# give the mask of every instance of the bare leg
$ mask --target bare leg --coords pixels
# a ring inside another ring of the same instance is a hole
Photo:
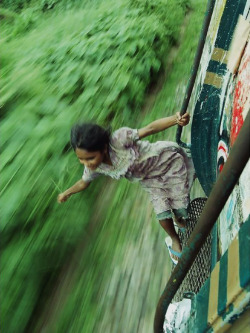
[[[174,218],[176,223],[179,228],[185,228],[186,226],[186,222],[185,218],[181,217],[177,217],[175,214]]]
[[[174,217],[174,219],[176,223],[179,228],[185,228],[187,223],[185,217],[186,216],[187,218],[188,214],[187,209],[185,208],[181,208],[183,209],[173,209]]]
[[[172,239],[172,249],[177,252],[181,252],[182,249],[179,237],[175,230],[174,226],[173,221],[172,219],[166,219],[158,221],[162,227]],[[178,260],[178,257],[172,255],[174,259]]]

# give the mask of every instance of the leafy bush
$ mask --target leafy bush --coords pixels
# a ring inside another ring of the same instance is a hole
[[[10,9],[15,11],[19,11],[25,7],[26,6],[30,4],[31,0],[24,0],[26,1],[20,0],[2,0],[1,5],[2,7]]]
[[[20,12],[25,9],[30,8],[35,8],[41,11],[41,13],[57,9],[61,11],[70,9],[75,8],[83,8],[87,5],[90,7],[94,6],[97,4],[102,2],[102,0],[69,0],[16,0],[2,0],[1,5],[2,7],[16,12]]]

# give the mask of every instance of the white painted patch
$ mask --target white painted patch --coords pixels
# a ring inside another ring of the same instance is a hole
[[[219,96],[220,98],[220,105],[219,109],[220,115],[223,115],[225,112],[225,116],[228,117],[228,114],[225,109],[225,104],[226,106],[227,99],[229,96],[229,91],[232,91],[231,87],[233,86],[234,89],[234,85],[231,79],[231,74],[228,70],[223,77],[223,81],[220,94]],[[221,123],[220,127],[223,127],[223,121],[221,121]],[[222,128],[220,128],[220,135],[222,132]]]
[[[167,311],[165,318],[164,327],[164,333],[185,333],[187,332],[189,317],[190,319],[191,307],[191,301],[190,299],[186,299],[184,298],[181,302],[173,303],[170,304]]]
[[[238,203],[239,192],[239,188],[240,187],[236,186],[233,191],[226,203],[220,215],[219,222],[219,235],[221,251],[221,255],[223,255],[226,251],[231,243],[231,242],[239,232],[240,224],[244,221],[240,221],[241,211],[240,213],[241,208],[239,204]]]
[[[245,167],[241,175],[239,182],[240,193],[242,202],[242,207],[243,221],[245,222],[250,214],[250,160]]]

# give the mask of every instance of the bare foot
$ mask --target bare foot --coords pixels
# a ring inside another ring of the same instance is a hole
[[[181,253],[182,249],[181,244],[179,238],[175,237],[177,238],[172,238],[172,249],[177,252]],[[173,254],[172,253],[172,257],[176,260],[178,261],[179,258]]]

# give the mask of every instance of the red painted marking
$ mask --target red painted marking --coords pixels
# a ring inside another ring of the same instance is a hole
[[[249,86],[250,78],[250,72],[249,68],[250,64],[250,55],[245,53],[242,59],[242,63],[238,75],[238,81],[235,88],[234,100],[233,104],[232,117],[231,131],[230,140],[231,147],[235,141],[242,126],[244,121],[242,114],[245,104],[246,104],[250,94],[250,84]]]
[[[244,104],[242,100],[242,90],[243,85],[241,81],[238,81],[237,85],[235,89],[235,93],[234,100],[232,118],[231,137],[231,146],[232,146],[236,139],[241,128],[243,124],[243,120],[242,113]]]
[[[223,150],[226,154],[227,156],[227,150],[223,145],[219,145],[218,150],[219,152],[219,150]]]
[[[219,172],[221,173],[222,170],[224,166],[224,164],[220,164],[222,165],[219,165]]]

